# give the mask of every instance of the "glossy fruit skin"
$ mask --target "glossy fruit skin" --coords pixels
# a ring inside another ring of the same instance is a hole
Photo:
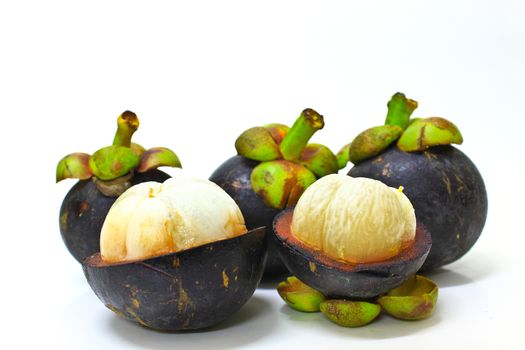
[[[82,262],[86,257],[100,251],[100,232],[106,216],[110,208],[118,197],[108,197],[102,194],[97,188],[92,179],[78,181],[69,191],[66,195],[62,203],[60,211],[59,222],[60,230],[62,238],[68,250],[78,262]],[[134,173],[132,180],[132,185],[148,181],[155,181],[162,182],[169,178],[169,175],[159,170],[152,170],[145,173]]]
[[[401,151],[394,145],[384,151],[379,155],[359,163],[350,170],[348,175],[355,177],[367,177],[381,181],[387,185],[393,187],[404,186],[403,191],[410,200],[414,207],[417,221],[423,223],[432,234],[432,248],[421,270],[429,271],[458,260],[474,245],[481,233],[486,220],[488,204],[487,194],[483,179],[477,168],[467,156],[456,148],[450,145],[433,147],[423,152],[410,153]]]
[[[318,251],[296,241],[290,234],[293,209],[287,209],[276,216],[273,226],[273,237],[281,257],[290,272],[307,285],[319,291],[329,299],[367,299],[375,297],[401,284],[410,276],[416,273],[425,260],[432,244],[430,234],[423,225],[418,224],[416,230],[416,238],[412,246],[407,250],[403,250],[397,256],[381,262],[371,263],[350,264],[332,259]]]
[[[164,331],[178,331],[200,329],[215,325],[226,319],[241,308],[253,294],[262,276],[266,254],[265,228],[259,228],[237,237],[208,244],[187,250],[141,261],[118,264],[106,264],[98,265],[93,262],[99,254],[87,258],[83,264],[83,270],[89,284],[99,299],[110,309],[122,317],[146,327]]]
[[[210,177],[209,180],[217,184],[231,196],[240,208],[245,220],[246,225],[249,230],[258,227],[265,226],[267,231],[268,247],[268,257],[265,270],[265,275],[272,276],[282,275],[288,272],[285,266],[278,255],[273,240],[270,239],[271,235],[271,229],[274,217],[281,211],[267,206],[259,196],[253,191],[250,178],[252,170],[260,163],[241,156],[233,156],[216,169]]]

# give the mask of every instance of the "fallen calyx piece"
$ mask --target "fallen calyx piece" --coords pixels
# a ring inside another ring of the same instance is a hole
[[[274,222],[275,237],[279,247],[281,257],[290,271],[302,281],[330,298],[368,298],[375,297],[399,285],[418,270],[423,263],[431,247],[430,235],[421,225],[417,225],[413,208],[401,189],[393,189],[376,180],[333,174],[323,177],[310,186],[299,200],[294,210],[288,210],[277,216]]]
[[[252,295],[262,276],[266,248],[265,231],[264,227],[247,232],[242,214],[232,198],[214,183],[186,175],[182,170],[163,183],[147,182],[131,187],[119,197],[110,210],[103,225],[100,242],[101,252],[86,259],[83,264],[84,272],[91,287],[104,304],[120,316],[146,327],[167,331],[174,331],[205,328],[221,322],[239,309]]]
[[[138,260],[185,250],[208,243],[238,236],[247,232],[241,211],[234,201],[218,186],[207,180],[182,175],[167,180],[163,183],[147,182],[134,186],[120,196],[109,211],[101,231],[101,254],[104,261],[109,263]]]

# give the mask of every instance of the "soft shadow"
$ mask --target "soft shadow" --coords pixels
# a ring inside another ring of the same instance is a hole
[[[291,275],[288,273],[284,273],[282,274],[275,274],[269,275],[267,274],[263,275],[263,277],[258,287],[260,289],[268,290],[269,289],[275,290],[280,282],[285,280]]]
[[[465,285],[474,282],[473,279],[460,273],[450,270],[446,268],[438,268],[438,269],[422,274],[435,282],[441,288]]]
[[[459,286],[469,284],[481,280],[494,273],[496,264],[491,259],[491,258],[479,253],[466,256],[454,263],[429,272],[422,273],[423,275],[428,277],[436,282],[440,288]]]
[[[139,326],[116,316],[111,319],[110,330],[125,341],[144,348],[167,349],[179,348],[184,349],[189,348],[193,350],[204,349],[231,349],[255,342],[271,332],[277,324],[276,315],[269,302],[259,296],[253,296],[239,311],[229,319],[217,326],[201,331],[169,333],[164,333],[150,330]]]
[[[326,318],[320,319],[320,325],[327,334],[330,333],[343,337],[357,337],[367,339],[388,339],[404,337],[429,329],[441,322],[441,316],[437,313],[426,319],[415,321],[405,321],[395,319],[383,313],[371,323],[363,327],[351,328],[347,328],[339,326],[333,323]]]
[[[319,312],[315,312],[311,313],[307,312],[301,312],[293,309],[285,304],[280,307],[280,313],[284,315],[290,320],[296,322],[319,322],[324,316]]]

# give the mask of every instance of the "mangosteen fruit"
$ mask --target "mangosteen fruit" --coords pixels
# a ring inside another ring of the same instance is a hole
[[[312,109],[305,109],[297,119],[291,128],[281,124],[271,124],[246,130],[237,138],[235,145],[238,155],[227,160],[213,172],[210,179],[224,189],[238,204],[245,218],[248,229],[266,225],[270,238],[273,219],[283,209],[294,206],[305,189],[319,178],[336,172],[340,169],[338,160],[332,151],[324,145],[307,143],[315,132],[324,127],[324,118]],[[276,252],[273,241],[269,240],[268,259],[264,276],[274,276],[286,273],[286,269]]]
[[[424,226],[416,222],[414,211],[410,202],[400,189],[393,189],[378,181],[364,178],[353,178],[343,175],[332,174],[319,179],[305,191],[294,208],[287,209],[276,216],[273,227],[275,240],[279,253],[287,268],[300,280],[309,286],[319,291],[329,299],[367,299],[376,297],[400,285],[421,267],[431,247],[430,233]]]
[[[149,328],[165,331],[176,331],[200,329],[212,326],[226,319],[242,307],[253,294],[262,276],[266,251],[265,227],[247,231],[241,211],[233,200],[219,187],[212,182],[185,175],[182,170],[163,183],[145,182],[131,187],[116,200],[107,215],[100,235],[100,251],[84,260],[83,269],[88,282],[99,299],[119,316]]]
[[[417,102],[406,98],[402,93],[396,93],[388,104],[388,112],[385,124],[364,131],[342,150],[354,165],[347,174],[353,177],[365,177],[378,180],[392,187],[404,186],[404,192],[414,206],[417,220],[423,224],[432,235],[432,248],[421,270],[429,271],[458,260],[470,250],[481,234],[486,220],[488,203],[487,194],[482,176],[472,161],[452,144],[461,144],[463,140],[461,133],[453,123],[440,117],[420,118],[409,118],[417,106]]]
[[[99,251],[99,241],[101,229],[105,218],[111,206],[120,194],[133,185],[147,181],[155,181],[162,182],[171,176],[155,168],[162,166],[181,167],[180,161],[175,153],[165,147],[157,147],[146,150],[141,146],[131,142],[132,135],[138,129],[139,121],[134,112],[126,111],[118,117],[116,134],[112,145],[98,150],[92,155],[84,153],[73,153],[66,156],[59,161],[56,171],[56,182],[71,178],[80,180],[69,190],[62,203],[59,218],[59,225],[62,238],[68,250],[77,261],[81,262],[85,258]]]

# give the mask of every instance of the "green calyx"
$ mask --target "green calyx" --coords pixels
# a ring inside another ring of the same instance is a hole
[[[296,163],[284,160],[275,160],[261,163],[254,168],[250,177],[253,190],[261,197],[266,205],[275,208],[284,208],[294,206],[306,188],[312,184],[317,180],[316,176],[309,170],[305,167]]]
[[[444,118],[436,117],[431,117],[424,119],[420,119],[411,123],[401,136],[397,144],[400,149],[406,152],[423,151],[433,146],[455,144],[460,144],[464,141],[458,128],[452,123]]]
[[[69,178],[74,178],[83,180],[88,179],[93,176],[99,180],[104,181],[111,181],[135,171],[140,172],[145,172],[160,166],[167,166],[180,167],[181,165],[177,156],[170,149],[158,147],[146,151],[142,146],[131,142],[132,136],[139,126],[139,120],[134,112],[126,111],[118,117],[117,124],[117,130],[113,141],[113,145],[99,149],[92,155],[84,153],[74,153],[66,156],[59,161],[56,171],[56,182]]]
[[[320,310],[329,320],[343,327],[360,327],[368,324],[374,320],[381,312],[381,308],[379,305],[372,303],[363,301],[341,300],[337,300],[326,300],[320,304]]]
[[[390,146],[393,142],[397,140],[397,145],[402,151],[410,152],[423,151],[433,146],[454,144],[462,144],[462,138],[461,134],[456,126],[444,118],[434,117],[424,119],[420,118],[410,118],[413,112],[418,106],[418,102],[407,98],[403,93],[395,93],[388,103],[388,110],[386,119],[384,125],[368,129],[358,135],[352,142],[350,146],[345,146],[338,155],[339,167],[346,160],[345,147],[349,147],[348,160],[355,164],[377,155]]]
[[[419,275],[414,275],[398,287],[391,290],[385,295],[379,297],[378,301],[381,306],[387,313],[396,318],[404,320],[417,320],[429,317],[433,312],[437,303],[438,293],[438,287],[434,281]]]
[[[318,178],[338,171],[339,167],[337,158],[328,147],[318,144],[309,144],[308,142],[315,132],[324,127],[324,121],[322,116],[312,109],[305,109],[290,128],[282,124],[270,124],[260,127],[251,128],[242,133],[236,140],[235,145],[238,154],[247,158],[261,162],[252,172],[251,176],[252,186],[254,190],[268,206],[281,209],[289,206],[293,206],[306,188]]]
[[[56,173],[56,183],[66,178],[75,178],[83,180],[88,179],[93,175],[91,170],[89,166],[89,161],[90,155],[85,153],[73,153],[66,156],[60,160],[57,166]]]
[[[355,164],[363,160],[374,156],[380,153],[392,143],[398,139],[403,132],[402,128],[396,125],[383,125],[368,129],[359,134],[352,142],[349,151],[349,158],[351,162]]]
[[[320,305],[325,299],[324,295],[318,291],[306,285],[294,276],[291,276],[285,281],[280,282],[277,288],[277,290],[282,299],[292,308],[298,311],[305,312],[316,312],[320,311]]]

